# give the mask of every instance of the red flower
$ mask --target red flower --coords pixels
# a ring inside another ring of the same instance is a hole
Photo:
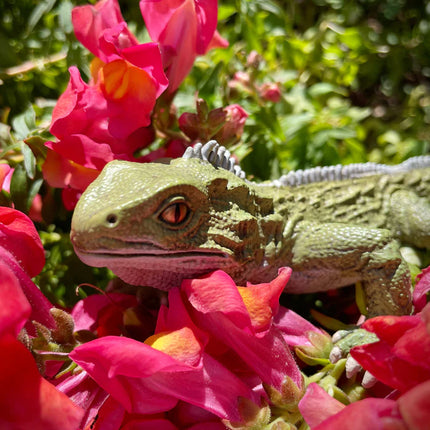
[[[227,46],[227,42],[216,33],[217,19],[217,0],[140,0],[141,12],[150,36],[153,41],[160,43],[163,55],[163,62],[169,82],[169,92],[175,91],[191,69],[197,55],[205,54],[210,48]]]
[[[265,100],[275,103],[279,102],[281,99],[281,94],[282,96],[280,89],[279,84],[275,83],[263,83],[258,89],[260,96]]]
[[[30,277],[36,276],[42,270],[45,260],[43,247],[37,232],[31,220],[24,214],[14,209],[6,207],[0,207],[0,262],[6,265],[15,275],[23,292],[28,300],[32,304],[30,320],[25,327],[31,335],[35,332],[31,321],[36,321],[50,328],[54,328],[54,321],[49,312],[52,306],[36,285],[32,282]]]
[[[399,430],[427,430],[430,417],[430,380],[417,386],[400,397],[396,400],[385,398],[368,398],[350,404],[346,406],[333,398],[315,383],[311,383],[299,405],[300,411],[312,430],[360,430],[364,429]]]
[[[22,213],[14,209],[6,207],[0,207],[0,246],[10,253],[18,261],[22,268],[31,277],[36,276],[42,269],[45,262],[44,251],[36,229],[30,219]]]
[[[430,290],[430,266],[424,269],[423,269],[421,273],[417,276],[417,282],[413,292],[413,301],[416,312],[421,311],[425,306],[427,302],[427,295]]]
[[[129,31],[122,17],[116,0],[105,0],[94,6],[82,6],[74,9],[72,19],[77,37],[96,56],[91,65],[92,79],[88,85],[83,81],[76,66],[70,68],[70,81],[66,90],[59,99],[54,109],[50,131],[58,140],[54,142],[48,142],[47,146],[56,152],[60,157],[49,156],[43,168],[45,178],[52,185],[75,191],[64,193],[66,206],[71,210],[80,194],[96,176],[106,163],[115,159],[134,160],[134,153],[152,142],[155,135],[151,125],[150,115],[157,99],[167,86],[168,82],[163,70],[160,51],[156,43],[139,44],[135,38]]]
[[[295,387],[294,394],[302,388],[302,377],[280,333],[271,322],[279,310],[278,299],[291,273],[290,269],[283,269],[275,280],[268,284],[250,285],[246,288],[237,287],[231,278],[220,270],[201,279],[184,281],[181,290],[174,288],[169,291],[169,307],[162,306],[159,311],[155,334],[147,338],[144,343],[125,337],[107,335],[77,347],[69,356],[85,371],[80,380],[73,376],[61,384],[61,388],[87,409],[88,420],[97,414],[101,421],[96,422],[96,429],[103,420],[112,423],[112,428],[140,423],[147,428],[158,425],[186,427],[192,425],[208,428],[220,428],[220,418],[236,422],[245,422],[250,416],[243,416],[242,404],[255,406],[250,409],[260,411],[260,397],[269,397],[262,387],[263,383],[272,389],[269,393],[285,393],[291,401],[292,393],[286,393],[286,387]],[[73,310],[77,328],[99,332],[100,321],[108,308],[106,298],[87,298]],[[79,397],[79,383],[92,395]],[[90,376],[102,391],[88,381]],[[88,398],[95,398],[94,402],[86,403]]]
[[[1,243],[0,254],[0,294],[2,298],[2,305],[0,309],[0,377],[0,412],[0,428],[13,429],[35,429],[52,430],[60,428],[74,430],[79,426],[83,411],[69,400],[66,395],[60,392],[40,375],[37,365],[31,353],[16,337],[24,326],[31,328],[31,324],[27,319],[34,318],[41,322],[49,318],[44,313],[46,301],[42,294],[31,281],[24,269],[28,268],[34,275],[40,268],[40,239],[34,235],[35,230],[30,220],[19,212],[8,208],[0,208]],[[12,248],[10,253],[3,246]]]
[[[59,391],[41,376],[33,357],[22,343],[10,336],[0,337],[0,347],[2,352],[0,358],[0,364],[2,371],[0,375],[0,383],[3,388],[0,393],[0,427],[10,429],[30,429],[50,430],[64,429],[77,430],[84,412],[78,407],[64,394]]]
[[[226,121],[222,128],[212,137],[219,142],[224,145],[230,145],[239,141],[243,133],[245,122],[249,115],[241,106],[237,104],[233,104],[225,107],[223,109],[226,114]]]
[[[225,360],[225,364],[229,369],[234,368],[234,355],[238,357],[237,362],[241,362],[241,372],[258,375],[264,383],[280,391],[287,376],[300,388],[302,384],[302,376],[280,332],[272,328],[272,318],[276,315],[279,306],[278,300],[291,274],[291,269],[284,268],[280,270],[278,277],[270,283],[255,285],[248,284],[247,288],[238,288],[230,277],[222,271],[216,271],[200,279],[184,280],[182,284],[182,291],[190,308],[189,312],[196,325],[210,335],[208,348],[215,357],[221,361]],[[224,355],[226,351],[230,351],[228,355]],[[246,371],[244,364],[248,367]]]
[[[423,382],[430,380],[430,363],[428,359],[430,355],[430,304],[428,304],[420,314],[412,316],[380,316],[368,320],[361,326],[365,329],[376,334],[380,340],[378,342],[355,347],[351,351],[352,356],[367,370],[380,381],[389,386],[398,390],[403,393]]]

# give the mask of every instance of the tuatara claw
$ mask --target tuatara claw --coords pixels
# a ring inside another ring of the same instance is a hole
[[[365,388],[367,389],[373,387],[377,381],[377,380],[370,372],[366,371],[364,373],[361,385]]]
[[[357,328],[350,330],[338,330],[332,337],[333,343],[335,344],[330,353],[329,358],[331,363],[335,363],[341,359],[346,357],[345,370],[347,378],[352,378],[362,371],[361,365],[349,354],[351,349],[356,346],[376,342],[378,339],[375,334],[369,332],[363,329]],[[362,381],[362,386],[365,388],[369,388],[375,384],[376,380],[369,372],[365,371]]]
[[[344,355],[341,348],[338,346],[334,346],[331,351],[329,357],[330,362],[334,364],[335,363],[342,359]]]
[[[346,336],[351,333],[351,330],[338,330],[333,334],[332,339],[333,343],[336,343]]]
[[[359,373],[362,369],[361,365],[351,356],[348,356],[347,361],[346,359],[345,369],[347,378],[350,378],[354,376]]]

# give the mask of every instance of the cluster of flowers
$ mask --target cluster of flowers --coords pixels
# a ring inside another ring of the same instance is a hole
[[[345,405],[336,400],[321,388],[323,376],[334,368],[327,359],[332,346],[331,336],[279,304],[279,297],[290,277],[291,269],[283,268],[271,283],[238,287],[226,273],[217,271],[199,279],[188,280],[170,291],[167,298],[156,292],[146,292],[146,300],[119,293],[89,296],[70,310],[56,309],[31,280],[44,266],[44,252],[38,234],[29,218],[15,209],[0,207],[0,292],[3,302],[0,310],[1,384],[0,405],[0,427],[11,429],[178,429],[210,429],[237,428],[294,429],[307,423],[312,429],[376,428],[425,429],[430,417],[430,365],[427,359],[430,349],[430,305],[426,305],[426,294],[430,289],[430,270],[424,271],[414,293],[416,315],[400,317],[385,316],[369,320],[362,326],[377,335],[379,342],[354,348],[352,356],[379,380],[372,397]],[[196,56],[226,44],[216,31],[217,0],[140,0],[140,7],[152,43],[140,44],[127,28],[116,0],[104,0],[94,5],[74,8],[72,19],[77,37],[94,55],[89,84],[83,81],[77,68],[70,68],[71,81],[54,110],[51,131],[58,140],[48,143],[48,156],[43,168],[45,177],[52,186],[63,188],[63,199],[67,208],[72,209],[80,194],[108,162],[114,159],[136,160],[135,154],[153,141],[165,116],[169,117],[174,93],[191,68]],[[178,120],[179,135],[168,138],[164,147],[137,160],[144,162],[160,157],[181,155],[185,147],[200,138],[216,138],[223,144],[234,142],[241,134],[247,115],[239,105],[232,105],[209,112],[204,102],[198,101],[196,113],[185,113]],[[306,378],[300,369],[303,363],[324,364],[319,378]],[[256,88],[264,99],[276,102],[280,95],[276,84]],[[232,84],[255,89],[247,76],[238,74]],[[8,167],[0,165],[0,186],[10,173]]]
[[[196,57],[215,47],[225,47],[228,43],[216,32],[217,18],[217,1],[173,0],[158,1],[150,0],[140,0],[140,8],[152,43],[140,43],[129,30],[121,14],[117,0],[104,0],[93,6],[89,5],[73,8],[72,21],[77,38],[95,57],[90,66],[91,78],[89,84],[83,81],[77,68],[71,66],[69,85],[58,101],[53,113],[50,131],[58,139],[47,144],[49,149],[47,159],[43,167],[45,179],[54,187],[63,188],[63,200],[67,209],[72,209],[81,193],[95,178],[107,162],[117,159],[136,161],[135,154],[153,142],[157,132],[163,134],[163,122],[170,122],[171,101],[177,88],[190,71]],[[177,124],[182,132],[167,138],[164,147],[151,154],[137,159],[143,162],[162,157],[176,157],[182,155],[185,148],[197,138],[216,138],[223,144],[240,137],[248,114],[238,105],[232,105],[216,110],[205,122],[211,125],[208,135],[196,136],[194,114],[184,115]],[[159,119],[156,127],[154,117]]]
[[[0,212],[0,287],[3,304],[0,312],[1,386],[9,388],[0,393],[0,423],[2,428],[65,429],[214,429],[245,427],[273,429],[284,428],[293,429],[305,419],[311,429],[357,429],[370,428],[425,429],[430,418],[430,305],[425,303],[426,294],[430,289],[430,269],[424,271],[415,291],[414,301],[418,314],[404,317],[383,316],[368,320],[362,327],[377,334],[379,342],[356,347],[352,351],[353,357],[379,380],[379,394],[344,406],[315,383],[306,384],[292,350],[302,357],[326,359],[332,346],[330,336],[291,311],[279,305],[278,300],[292,272],[287,268],[281,269],[277,278],[270,283],[238,287],[226,273],[217,271],[199,279],[185,280],[180,287],[169,290],[168,305],[150,308],[134,296],[123,294],[94,295],[82,300],[69,312],[54,308],[31,280],[44,266],[44,254],[42,244],[30,219],[15,209],[1,207]]]

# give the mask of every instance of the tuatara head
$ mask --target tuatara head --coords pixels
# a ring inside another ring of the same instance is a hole
[[[258,221],[261,206],[245,181],[226,169],[215,167],[208,162],[197,158],[172,160],[169,164],[149,163],[145,164],[121,161],[114,161],[107,164],[99,176],[83,194],[76,207],[72,221],[71,238],[77,254],[85,264],[97,267],[106,266],[126,282],[136,285],[146,285],[164,289],[180,285],[181,279],[195,277],[216,269],[224,269],[230,273],[241,272],[245,263],[252,261],[258,263],[264,258]]]

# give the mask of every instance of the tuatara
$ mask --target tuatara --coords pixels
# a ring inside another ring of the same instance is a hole
[[[78,256],[90,266],[106,266],[128,283],[166,289],[179,285],[182,279],[196,277],[217,269],[227,271],[239,285],[247,281],[255,283],[269,281],[275,277],[280,266],[290,266],[294,270],[286,290],[292,293],[306,293],[341,287],[363,281],[369,316],[384,314],[408,314],[411,310],[411,282],[408,268],[399,251],[400,242],[430,250],[430,156],[414,157],[395,167],[372,163],[325,167],[292,172],[274,182],[257,184],[246,180],[243,172],[226,149],[213,141],[188,149],[182,158],[173,160],[169,164],[111,161],[82,195],[73,215],[71,237]]]

